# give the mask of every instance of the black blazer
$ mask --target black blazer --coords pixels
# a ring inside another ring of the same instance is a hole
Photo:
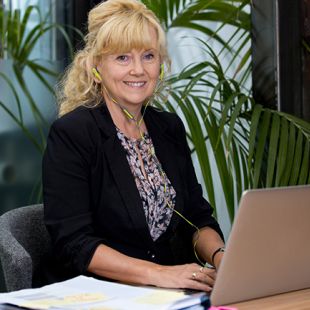
[[[127,255],[163,264],[175,264],[193,261],[192,235],[195,229],[174,213],[167,231],[154,242],[150,236],[139,193],[126,158],[126,154],[116,134],[116,130],[106,105],[102,104],[95,108],[80,107],[55,121],[51,127],[43,160],[43,192],[45,212],[45,222],[54,244],[54,252],[64,269],[70,271],[70,275],[86,274],[88,265],[97,246],[103,243]],[[176,192],[176,209],[198,227],[209,226],[216,230],[222,236],[221,231],[216,221],[211,215],[213,210],[203,198],[201,186],[197,182],[187,142],[183,123],[176,114],[160,111],[148,106],[144,117],[145,123],[155,148],[155,152]]]

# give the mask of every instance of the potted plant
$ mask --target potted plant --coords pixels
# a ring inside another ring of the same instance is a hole
[[[52,95],[54,92],[53,85],[58,74],[55,70],[41,64],[39,59],[35,59],[32,54],[39,41],[48,33],[56,29],[62,34],[72,55],[72,47],[68,36],[64,27],[58,24],[49,22],[49,14],[42,16],[39,6],[29,5],[22,16],[20,9],[11,10],[7,9],[4,5],[0,5],[0,62],[6,62],[13,76],[13,82],[10,74],[4,71],[0,72],[0,78],[3,88],[10,91],[14,99],[14,102],[6,102],[2,97],[0,100],[0,108],[14,121],[41,154],[45,146],[45,132],[49,125],[41,110],[40,106],[33,95],[34,91],[30,87],[25,75],[25,71],[28,70],[36,77],[40,85],[35,88],[45,87]],[[36,135],[31,131],[24,120],[24,109],[26,105],[30,108],[36,128]],[[32,14],[36,14],[38,21],[33,23],[30,18]],[[54,78],[52,83],[50,78]],[[74,30],[81,34],[75,28]]]
[[[310,183],[309,151],[310,145],[310,124],[292,115],[266,108],[252,99],[251,90],[247,86],[251,70],[250,55],[250,27],[249,0],[216,0],[212,1],[198,0],[174,0],[166,1],[162,0],[152,1],[144,0],[145,4],[157,14],[168,32],[173,28],[179,27],[197,30],[222,45],[218,53],[212,49],[207,40],[197,39],[197,44],[204,52],[205,58],[202,62],[192,64],[179,73],[167,79],[170,89],[170,98],[166,101],[158,100],[157,105],[164,109],[175,111],[184,118],[187,128],[188,138],[194,154],[198,160],[209,201],[218,210],[216,195],[223,195],[231,223],[242,192],[247,188],[270,187]],[[221,35],[228,27],[233,35],[226,41]],[[220,62],[224,52],[230,60],[225,68]],[[216,21],[219,25],[215,30],[209,27],[208,21]],[[235,71],[228,70],[235,66]]]
[[[11,170],[10,178],[5,178],[2,185],[2,197],[1,212],[22,205],[29,204],[41,201],[41,157],[45,147],[46,134],[55,109],[53,104],[54,86],[59,73],[62,68],[55,62],[48,60],[36,59],[35,53],[37,45],[48,35],[60,33],[66,42],[71,54],[73,49],[64,26],[50,22],[49,13],[43,16],[38,6],[31,5],[26,7],[23,13],[18,9],[11,10],[0,4],[0,89],[1,93],[0,100],[0,112],[3,128],[8,132],[1,132],[2,141],[1,164],[4,168],[0,171],[2,175],[8,166]],[[71,27],[75,31],[82,37],[81,32]],[[24,137],[28,139],[26,143]]]

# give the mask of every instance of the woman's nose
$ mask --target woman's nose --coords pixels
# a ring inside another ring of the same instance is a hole
[[[144,68],[143,64],[141,60],[134,60],[132,64],[131,74],[136,75],[140,75],[144,74]]]

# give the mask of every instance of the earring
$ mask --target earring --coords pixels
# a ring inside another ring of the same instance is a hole
[[[92,67],[92,72],[94,77],[97,78],[101,83],[102,79],[101,76],[97,69],[94,67],[93,69]]]
[[[164,73],[165,75],[164,68],[164,64],[161,64],[160,67],[160,73],[159,78],[161,82],[164,78]]]

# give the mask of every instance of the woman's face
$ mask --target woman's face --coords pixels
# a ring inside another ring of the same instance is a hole
[[[128,108],[136,106],[141,106],[153,93],[159,77],[160,67],[161,62],[159,52],[157,48],[157,35],[155,29],[151,27],[149,28],[152,45],[150,49],[145,49],[139,50],[133,49],[125,53],[116,54],[112,54],[104,57],[100,64],[97,67],[101,75],[103,84],[109,93],[109,95],[104,93],[105,100],[111,102],[111,97],[120,104]]]

